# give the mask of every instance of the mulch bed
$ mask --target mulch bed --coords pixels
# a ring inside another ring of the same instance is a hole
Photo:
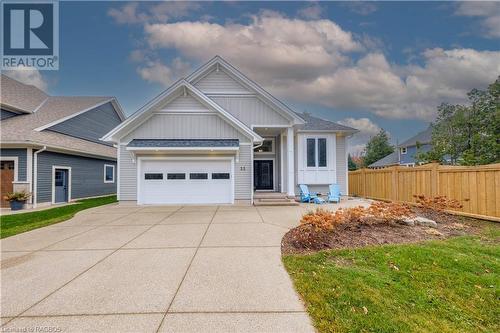
[[[396,223],[392,224],[369,224],[355,225],[343,224],[331,231],[317,231],[313,226],[307,225],[302,225],[290,230],[282,239],[281,248],[283,254],[306,253],[329,249],[358,248],[370,245],[396,244],[403,243],[411,243],[429,240],[443,239],[455,236],[459,236],[471,234],[477,234],[484,227],[485,221],[438,212],[427,211],[419,208],[415,208],[415,213],[420,216],[428,218],[437,222],[437,229],[419,225],[411,226]]]

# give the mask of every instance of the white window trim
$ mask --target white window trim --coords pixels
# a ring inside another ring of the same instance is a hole
[[[57,203],[55,201],[55,173],[56,169],[63,169],[68,170],[68,198],[67,202],[71,202],[72,199],[71,194],[71,186],[72,180],[71,182],[72,176],[72,167],[52,165],[52,198],[51,203],[53,204]]]
[[[407,155],[407,147],[400,147],[400,150],[401,154],[405,155],[406,153]]]
[[[18,157],[12,156],[14,157],[6,156],[0,156],[0,161],[13,161],[14,163],[14,178],[13,182],[17,182],[19,181],[18,174]]]
[[[116,176],[115,173],[115,165],[108,164],[104,164],[104,172],[103,179],[104,183],[115,183]],[[106,180],[106,168],[108,167],[112,167],[113,171],[113,177],[112,181],[110,181]]]
[[[304,149],[305,157],[304,155],[305,166],[306,170],[317,170],[328,169],[328,163],[329,165],[328,159],[329,155],[328,151],[329,145],[328,138],[324,136],[305,136],[304,139]],[[307,163],[308,152],[307,141],[309,139],[314,139],[315,141],[315,166],[308,166]],[[319,140],[317,139],[325,139],[326,141],[326,165],[324,166],[319,166]]]
[[[271,141],[271,151],[269,152],[259,152],[254,150],[254,154],[259,155],[271,154],[275,154],[276,152],[275,142],[275,138],[273,137],[266,137],[265,136],[264,141]]]

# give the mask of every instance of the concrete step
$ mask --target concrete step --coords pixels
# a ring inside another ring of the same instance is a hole
[[[286,193],[272,192],[254,192],[254,199],[268,199],[281,198],[285,198],[286,200],[287,196]]]
[[[254,201],[254,206],[298,206],[299,204],[298,202],[291,200],[284,202],[286,201],[263,201],[258,200]]]

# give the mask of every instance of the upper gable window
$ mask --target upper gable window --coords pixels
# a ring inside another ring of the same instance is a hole
[[[275,151],[275,142],[274,138],[267,138],[263,141],[262,145],[254,149],[255,153],[274,153]]]

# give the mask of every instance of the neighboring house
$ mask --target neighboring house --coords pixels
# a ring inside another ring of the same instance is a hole
[[[221,58],[217,56],[187,77],[178,81],[102,138],[119,146],[118,162],[118,196],[120,201],[136,201],[140,204],[193,204],[253,202],[254,190],[280,192],[294,197],[298,192],[298,184],[309,184],[312,191],[327,192],[328,184],[339,183],[343,193],[347,194],[347,145],[346,138],[357,130],[305,114],[297,114]]]
[[[418,163],[416,156],[418,153],[422,153],[430,151],[432,147],[431,144],[431,140],[432,128],[429,126],[426,130],[419,133],[403,142],[397,146],[394,152],[369,165],[370,168],[379,168],[396,165],[409,166],[413,166]]]
[[[122,122],[125,117],[115,97],[88,97],[50,96],[36,87],[24,84],[5,75],[1,75],[1,85],[0,104],[1,110],[0,133],[1,184],[2,207],[9,205],[2,198],[6,192],[25,190],[33,193],[30,202],[35,205],[65,202],[76,199],[106,195],[116,193],[116,148],[109,144],[98,139]]]

